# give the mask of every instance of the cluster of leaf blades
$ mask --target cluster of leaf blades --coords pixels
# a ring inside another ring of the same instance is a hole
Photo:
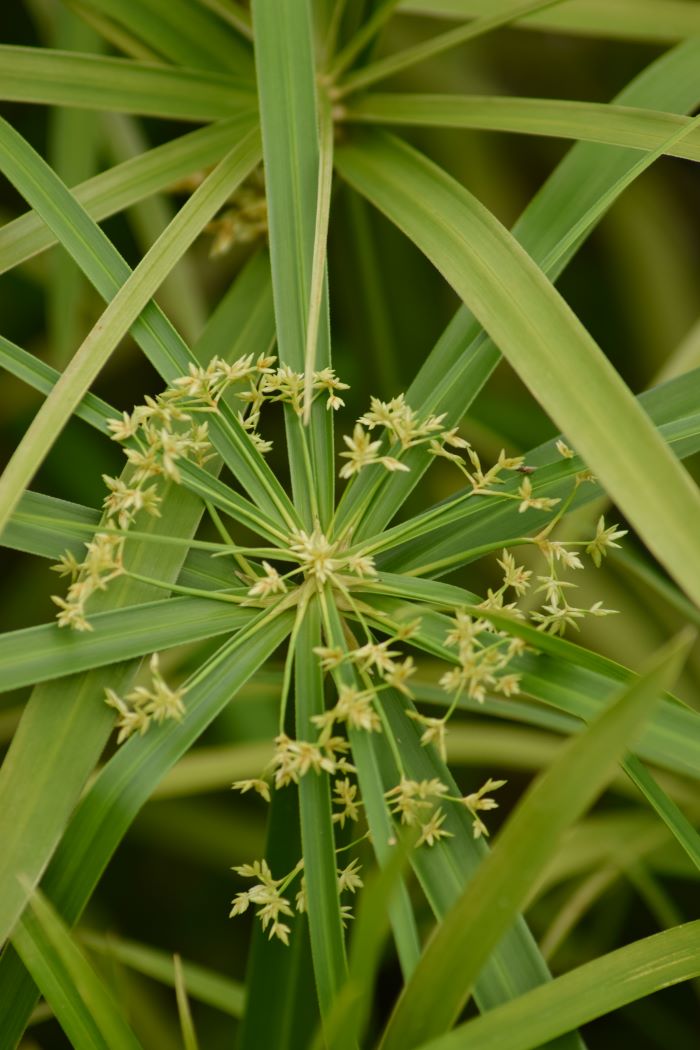
[[[1,365],[46,397],[0,480],[0,526],[4,545],[48,558],[82,546],[99,521],[99,512],[26,490],[73,413],[103,433],[115,411],[88,390],[128,331],[166,383],[197,360],[261,352],[275,339],[280,360],[298,371],[331,363],[326,248],[333,170],[422,249],[464,302],[406,393],[412,408],[458,423],[504,355],[679,587],[673,597],[694,621],[700,596],[700,497],[679,461],[700,449],[700,369],[635,399],[552,284],[624,188],[664,153],[697,161],[700,126],[684,116],[700,103],[700,41],[687,38],[654,62],[608,106],[533,100],[354,93],[385,77],[510,22],[623,36],[626,24],[612,2],[592,26],[577,4],[529,3],[376,3],[346,40],[339,36],[343,2],[252,0],[252,14],[227,0],[80,0],[76,12],[126,57],[4,46],[0,66],[1,99],[209,123],[68,188],[74,173],[43,160],[11,125],[0,122],[0,168],[33,210],[0,230],[0,270],[8,270],[58,242],[109,305],[60,373],[3,338]],[[364,895],[348,958],[340,920],[328,786],[324,778],[304,778],[296,802],[275,798],[270,821],[270,862],[284,869],[303,855],[309,892],[308,943],[302,929],[289,953],[259,938],[253,946],[245,1012],[239,987],[123,943],[111,949],[126,962],[175,985],[185,1047],[197,1046],[187,995],[244,1015],[240,1046],[362,1046],[383,938],[391,928],[405,984],[380,1045],[423,1048],[581,1046],[576,1026],[668,985],[700,974],[697,924],[690,923],[627,946],[554,980],[520,912],[554,859],[565,831],[604,788],[618,762],[655,813],[653,831],[677,842],[690,864],[700,868],[697,806],[666,791],[641,761],[697,780],[700,770],[698,715],[661,692],[673,686],[686,642],[660,653],[642,678],[581,647],[517,627],[543,654],[523,661],[523,691],[538,703],[501,714],[573,737],[522,801],[491,851],[473,839],[467,814],[449,813],[450,838],[429,850],[392,851],[383,793],[395,780],[390,735],[411,777],[453,780],[436,754],[422,747],[401,695],[385,692],[385,734],[375,739],[353,734],[353,752],[381,873]],[[4,690],[35,684],[0,774],[0,938],[11,941],[0,960],[1,1048],[17,1044],[40,990],[75,1047],[138,1047],[139,1043],[69,927],[78,921],[102,873],[139,811],[245,683],[289,636],[293,621],[198,598],[169,597],[145,583],[125,579],[101,597],[93,634],[70,638],[51,623],[0,638],[0,668]],[[421,605],[469,606],[479,599],[437,577],[522,534],[522,522],[509,499],[464,500],[461,493],[423,514],[391,524],[429,463],[415,450],[409,472],[378,480],[368,470],[338,504],[336,525],[356,521],[355,537],[375,541],[380,579],[365,596],[380,624],[423,617],[415,643],[429,655],[447,658],[444,618]],[[211,432],[219,458],[208,471],[187,468],[184,487],[167,492],[162,514],[128,544],[128,567],[168,584],[217,591],[230,580],[193,541],[205,501],[265,534],[313,521],[298,431],[288,420],[289,496],[230,416]],[[579,139],[509,232],[464,188],[406,142],[353,126],[368,123],[488,128]],[[271,250],[253,255],[196,341],[183,338],[152,299],[192,243],[262,157],[265,163]],[[217,647],[189,679],[187,718],[121,747],[88,785],[112,728],[102,689],[129,684],[146,652],[217,638]],[[97,223],[212,164],[213,170],[131,270]],[[372,39],[397,9],[470,20],[406,53],[373,60]],[[303,737],[324,700],[313,648],[321,642],[319,609],[313,604],[296,637],[297,732]],[[324,527],[333,516],[335,471],[330,415],[317,403],[308,422],[317,508]],[[670,20],[651,3],[636,31],[667,42],[700,32],[686,4],[675,4]],[[528,456],[547,495],[565,493],[582,460],[561,461],[551,442]],[[439,925],[422,948],[405,874],[410,864]],[[472,991],[483,1016],[449,1032]],[[236,494],[216,478],[222,462],[233,471],[246,495]],[[330,117],[346,126],[336,146]],[[428,685],[418,698],[439,703]]]

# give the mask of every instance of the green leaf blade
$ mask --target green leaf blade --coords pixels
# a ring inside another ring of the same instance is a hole
[[[456,1019],[481,968],[559,844],[563,832],[600,793],[632,735],[637,735],[663,688],[677,675],[689,647],[689,638],[680,639],[656,656],[646,675],[622,691],[617,699],[583,735],[570,742],[552,766],[533,784],[499,836],[495,846],[426,948],[415,974],[402,993],[382,1040],[382,1050],[416,1047],[429,1038],[447,1030]],[[462,964],[456,972],[452,959],[461,958]]]
[[[253,19],[268,206],[273,283],[280,362],[299,372],[304,370],[309,319],[319,179],[319,153],[310,0],[291,0],[280,5],[273,0],[254,0]],[[303,440],[291,411],[287,414],[287,434],[295,502],[304,513],[306,526],[313,527],[314,512],[324,526],[330,519],[333,508],[334,476],[332,428],[331,416],[321,398],[313,404],[308,429],[313,478],[304,470]],[[315,359],[317,370],[330,366],[330,344],[327,295],[325,291],[321,302]]]
[[[341,920],[336,863],[334,828],[332,821],[329,781],[328,774],[320,773],[302,778],[299,787],[299,797],[303,858],[312,953],[319,1005],[323,1024],[327,1024],[334,1000],[347,974],[344,938]],[[295,646],[295,678],[297,733],[298,739],[313,740],[318,731],[312,720],[314,716],[322,714],[325,709],[322,674],[313,650],[321,641],[318,601],[309,602],[300,627]]]
[[[630,151],[580,142],[569,152],[525,210],[513,228],[513,234],[553,281],[559,276],[593,228],[631,179],[642,173],[637,156]],[[497,347],[488,339],[465,306],[458,310],[408,390],[406,398],[413,408],[424,412],[446,412],[449,426],[460,420],[501,359]],[[682,113],[694,110],[700,99],[693,73],[700,59],[700,40],[688,40],[652,63],[628,84],[614,100],[617,105],[650,108]],[[391,475],[358,527],[357,538],[379,532],[391,519],[426,469],[425,457],[409,453],[411,472]],[[367,492],[371,481],[360,478],[340,518],[344,523]],[[572,230],[579,229],[575,243],[571,241]],[[587,221],[586,229],[580,229],[583,220]]]
[[[533,1050],[545,1041],[676,983],[697,977],[700,972],[700,922],[696,921],[660,933],[611,952],[568,973],[514,1001],[459,1027],[449,1034],[422,1044],[421,1050]]]
[[[206,121],[229,117],[242,110],[255,111],[255,97],[249,86],[229,76],[215,73],[185,69],[171,70],[167,66],[151,65],[126,59],[0,44],[0,98],[9,101],[47,104],[116,111],[190,121]]]
[[[386,137],[339,149],[338,162],[342,174],[413,239],[480,318],[512,364],[552,418],[557,422],[659,559],[694,600],[700,601],[700,554],[696,539],[700,526],[700,495],[684,470],[678,465],[620,378],[577,319],[519,245],[469,193],[413,150]],[[616,420],[616,437],[611,441],[610,422]]]
[[[564,100],[427,94],[421,95],[404,93],[367,95],[348,107],[347,118],[351,122],[504,131],[520,134],[550,136],[651,150],[663,145],[676,129],[690,122],[689,118],[639,108]],[[669,146],[669,155],[700,161],[700,130]]]
[[[124,1019],[120,1010],[65,926],[47,900],[39,893],[30,899],[29,914],[23,918],[15,934],[15,943],[23,960],[36,980],[75,1050],[140,1050],[140,1044]]]

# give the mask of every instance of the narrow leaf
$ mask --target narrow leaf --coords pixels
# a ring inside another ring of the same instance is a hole
[[[38,103],[134,113],[180,120],[201,121],[220,119],[242,111],[254,112],[255,98],[249,85],[223,74],[181,68],[174,70],[164,65],[148,65],[127,59],[0,44],[0,98],[9,101]]]
[[[580,322],[511,235],[465,189],[409,147],[384,137],[338,151],[339,170],[409,235],[429,257],[478,316],[532,392],[562,429],[658,558],[693,599],[700,602],[700,552],[695,538],[700,528],[700,495],[686,472],[678,464],[624,384]],[[610,441],[609,422],[616,419],[616,440]]]
[[[614,704],[581,736],[568,743],[554,764],[531,787],[500,834],[494,848],[431,939],[414,974],[401,995],[382,1041],[383,1050],[407,1050],[448,1029],[455,1021],[480,970],[559,845],[564,830],[579,817],[603,789],[631,736],[638,734],[663,688],[677,676],[691,641],[686,636],[658,654],[647,672],[633,685],[623,690]],[[458,969],[453,964],[454,958],[462,960]]]
[[[252,130],[224,159],[192,196],[129,277],[78,350],[35,417],[0,478],[0,530],[4,526],[21,495],[72,412],[119,342],[144,308],[170,269],[257,161],[259,147],[257,133]]]
[[[91,617],[92,631],[78,635],[53,623],[2,634],[0,638],[0,691],[6,691],[107,665],[239,629],[252,619],[253,610],[219,601],[185,597],[154,602],[96,614]]]
[[[483,16],[466,25],[453,29],[407,49],[388,56],[364,67],[344,78],[337,92],[340,98],[354,91],[369,85],[437,55],[477,37],[507,25],[512,21],[543,9],[558,5],[562,0],[506,0],[505,4],[494,12],[490,10]]]
[[[92,219],[99,221],[149,197],[153,193],[164,190],[186,177],[221,160],[240,128],[247,130],[245,117],[218,122],[211,126],[198,129],[115,166],[74,187],[71,192]],[[5,224],[0,230],[0,272],[4,272],[52,246],[57,239],[52,230],[44,224],[38,214],[29,212]]]
[[[182,963],[180,956],[176,954],[173,958],[174,978],[178,1012],[183,1040],[184,1050],[199,1050],[199,1046],[192,1017]]]
[[[581,143],[576,145],[558,166],[513,227],[513,234],[552,280],[556,280],[591,230],[625,187],[629,177],[641,174],[638,156],[624,149]],[[455,315],[407,391],[408,404],[420,412],[446,413],[447,426],[457,424],[500,360],[499,351],[464,306]],[[614,100],[619,105],[652,108],[682,113],[693,109],[700,100],[693,74],[700,59],[700,40],[691,40],[669,52],[643,70]],[[427,465],[425,455],[409,454],[410,473],[394,474],[383,482],[381,492],[372,500],[356,531],[356,538],[380,531],[418,482]],[[343,522],[357,513],[370,488],[370,479],[361,478],[352,491],[353,498],[342,503],[339,517]],[[569,235],[586,218],[587,225],[573,245]]]
[[[630,18],[629,0],[605,0],[604,4],[588,0],[569,0],[560,7],[533,14],[516,23],[517,28],[615,39],[673,43],[700,33],[700,13],[695,5],[684,0],[634,0],[634,18]],[[400,7],[402,11],[442,18],[481,18],[490,11],[490,0],[402,0]]]
[[[111,934],[104,936],[93,931],[81,930],[78,935],[79,941],[94,953],[122,964],[139,973],[172,987],[174,982],[172,959],[167,953]],[[188,990],[192,997],[233,1017],[240,1018],[243,1012],[244,992],[242,985],[222,975],[185,961],[182,968]]]
[[[140,1046],[118,1007],[65,926],[47,900],[37,892],[29,901],[30,913],[24,917],[15,933],[15,944],[24,962],[32,974],[75,1050],[139,1050]]]
[[[251,53],[247,45],[230,26],[213,15],[199,4],[193,4],[188,0],[139,0],[138,4],[119,0],[81,0],[82,5],[125,29],[158,53],[173,62],[184,65],[193,65],[207,69],[236,70],[247,76],[252,73]]]
[[[282,5],[274,0],[255,0],[252,6],[270,233],[270,246],[280,362],[300,373],[304,368],[319,190],[319,153],[310,5],[309,0],[289,0]],[[323,525],[329,522],[333,507],[334,475],[331,415],[321,397],[313,406],[308,430],[310,447],[308,457],[304,451],[305,433],[301,433],[291,410],[287,414],[287,437],[295,502],[307,525],[313,527],[314,513]],[[325,295],[315,357],[319,370],[331,365],[326,300]],[[306,468],[307,458],[312,462],[311,476]]]
[[[349,122],[491,130],[590,141],[649,150],[664,146],[674,131],[690,122],[689,118],[638,108],[608,104],[548,99],[401,93],[366,95],[348,107],[346,118]],[[696,129],[684,139],[668,146],[669,155],[700,161],[700,129]]]
[[[340,913],[334,827],[332,821],[329,779],[328,774],[320,773],[302,778],[299,787],[299,796],[304,874],[314,973],[322,1022],[327,1023],[333,1003],[347,973],[344,939]],[[322,714],[325,709],[322,673],[313,649],[321,644],[318,602],[312,600],[304,613],[295,646],[296,733],[299,740],[315,739],[318,731],[312,720],[314,716]]]
[[[679,982],[697,977],[700,973],[700,920],[653,935],[608,953],[565,974],[552,982],[459,1027],[449,1034],[422,1044],[419,1050],[513,1050],[532,1050],[547,1040]]]

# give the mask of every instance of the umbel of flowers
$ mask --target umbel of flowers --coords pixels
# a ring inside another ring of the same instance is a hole
[[[364,600],[381,581],[375,562],[376,537],[355,543],[351,527],[276,530],[266,547],[244,547],[235,543],[219,511],[207,502],[206,509],[221,541],[199,545],[232,561],[230,586],[205,591],[163,583],[167,590],[269,610],[271,616],[295,609],[294,638],[311,600],[320,602],[325,639],[313,652],[322,672],[331,680],[326,708],[311,719],[311,739],[293,739],[285,728],[295,647],[290,643],[283,676],[279,730],[270,762],[258,777],[235,782],[241,792],[255,791],[264,800],[307,777],[329,777],[335,827],[344,834],[349,825],[358,825],[353,843],[368,837],[352,748],[354,734],[381,734],[385,730],[384,692],[395,689],[407,699],[407,715],[418,724],[422,746],[431,747],[446,761],[448,725],[462,698],[485,704],[490,696],[516,697],[520,690],[518,659],[526,643],[503,627],[503,618],[526,619],[519,601],[529,594],[543,596],[528,618],[540,631],[560,634],[587,615],[608,615],[599,601],[586,609],[569,601],[575,574],[583,569],[585,555],[597,566],[625,532],[600,520],[593,538],[561,541],[552,537],[578,486],[591,478],[586,471],[575,476],[569,496],[563,500],[538,493],[536,479],[521,457],[500,456],[487,470],[474,448],[439,416],[418,417],[401,394],[387,403],[375,398],[344,441],[339,474],[352,486],[363,471],[406,471],[405,453],[421,445],[430,456],[446,459],[467,479],[470,495],[513,499],[524,516],[532,509],[552,515],[543,529],[516,542],[535,546],[543,560],[540,574],[517,563],[511,550],[503,549],[497,561],[501,582],[476,606],[451,608],[442,647],[451,660],[438,680],[446,695],[445,713],[438,718],[415,709],[412,684],[417,668],[411,649],[421,632],[421,618],[399,624]],[[164,482],[183,484],[186,464],[201,468],[213,455],[207,419],[221,414],[222,399],[237,407],[237,427],[258,455],[273,448],[259,428],[268,406],[280,402],[292,410],[306,452],[305,375],[277,365],[274,357],[265,353],[228,362],[216,356],[206,367],[193,366],[162,393],[108,424],[113,438],[123,445],[128,467],[122,478],[105,477],[104,521],[80,560],[67,552],[54,568],[70,580],[66,597],[55,597],[59,626],[90,631],[89,600],[122,574],[146,580],[126,567],[124,546],[144,515],[159,516]],[[444,826],[449,805],[469,812],[475,837],[489,834],[482,815],[498,806],[492,795],[505,781],[489,778],[480,788],[461,797],[438,777],[417,781],[404,774],[400,751],[395,753],[400,779],[385,792],[386,809],[397,827],[412,828],[416,848],[429,848],[451,834]],[[233,899],[232,917],[253,907],[269,935],[288,943],[291,916],[307,907],[302,860],[289,873],[274,873],[263,858],[234,869],[249,885]],[[117,713],[118,744],[167,720],[186,717],[186,688],[167,685],[155,653],[149,664],[150,678],[122,697],[110,689],[105,700]],[[333,413],[345,406],[340,394],[347,388],[329,367],[313,373],[310,395]],[[357,857],[338,864],[337,879],[342,919],[351,918],[350,896],[362,885]],[[559,441],[559,455],[570,459],[574,452]],[[502,487],[508,477],[519,478],[517,486]]]

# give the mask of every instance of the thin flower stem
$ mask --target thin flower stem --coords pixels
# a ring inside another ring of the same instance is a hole
[[[471,490],[457,497],[448,505],[440,505],[423,514],[389,530],[368,543],[363,542],[358,549],[365,553],[371,554],[391,548],[439,527],[439,518],[447,512],[452,512],[476,494]]]
[[[255,619],[248,625],[233,635],[228,645],[224,646],[199,668],[186,684],[189,690],[196,685],[213,670],[229,657],[231,650],[239,647],[242,642],[256,634],[293,605],[289,595],[284,595],[265,615]]]
[[[386,474],[378,472],[378,476],[363,498],[361,502],[336,538],[338,542],[351,537],[354,531],[360,523],[366,511],[375,499],[378,491],[386,479]],[[331,524],[330,533],[333,537],[333,530],[344,501],[353,488],[354,483],[360,475],[355,474],[345,489],[337,506]]]
[[[333,626],[328,609],[326,589],[320,593],[320,601],[325,630],[329,644],[339,644],[349,656],[350,649],[348,641],[356,648],[356,638],[344,617],[339,620],[342,633],[339,637]],[[376,704],[380,717],[385,728],[385,732],[399,771],[403,777],[404,769],[400,753],[381,704]],[[333,677],[337,684],[354,684],[356,672],[349,664],[342,664],[333,671]],[[363,680],[367,679],[364,684],[376,695],[376,689],[365,673]],[[349,680],[343,683],[343,677]]]
[[[338,543],[350,536],[361,522],[367,510],[377,498],[377,493],[387,481],[390,475],[385,471],[378,471],[376,477],[349,520],[337,537]],[[330,531],[332,536],[334,526],[340,513],[342,512],[343,504],[351,493],[359,474],[354,474],[344,491],[338,504],[331,523]],[[402,454],[405,450],[398,441],[390,445],[386,454],[393,458],[400,460]]]
[[[545,538],[549,535],[568,510],[571,505],[579,487],[580,482],[575,478],[573,487],[566,498],[559,507],[552,519],[542,531],[538,535],[538,537]]]
[[[231,553],[242,569],[247,575],[252,576],[256,575],[250,564],[237,547],[216,509],[209,501],[205,501],[205,505],[211,519],[217,531],[222,538],[229,546]]]
[[[418,577],[430,574],[439,569],[447,568],[453,565],[461,565],[491,553],[526,545],[536,545],[536,540],[532,537],[521,536],[513,539],[506,539],[467,550],[435,562],[405,571],[401,574],[410,577]]]
[[[131,529],[125,530],[110,526],[98,524],[91,524],[68,519],[49,518],[22,514],[23,520],[40,522],[45,526],[69,529],[87,533],[92,536],[97,532],[112,535],[117,535],[127,539],[136,539],[148,542],[155,542],[162,545],[186,546],[190,548],[222,553],[228,553],[228,544],[218,543],[164,535]]]
[[[209,591],[204,589],[188,587],[164,581],[126,570],[123,575],[140,582],[161,588],[169,592],[238,604],[246,602],[246,595],[240,595],[228,594],[222,591]]]
[[[251,501],[249,510],[247,506],[237,506],[233,500],[229,503],[226,499],[219,496],[219,505],[222,510],[235,520],[247,526],[252,531],[269,539],[285,542],[287,535],[282,529],[271,523],[270,519]],[[215,503],[214,496],[218,495],[217,491],[196,479],[187,475],[183,469],[182,485],[204,502],[208,500]],[[238,495],[230,489],[232,498]],[[298,524],[290,527],[297,528]]]
[[[369,830],[346,845],[336,848],[336,855],[347,851],[359,845],[371,837],[371,833]],[[357,801],[355,804],[359,806],[365,805],[361,801]]]
[[[401,752],[392,730],[391,725],[383,705],[379,701],[379,691],[374,684],[367,672],[359,672],[366,689],[372,691],[374,698],[374,705],[375,709],[378,713],[383,726],[385,736],[389,743],[400,777],[405,779],[406,773],[402,758]]]
[[[288,887],[300,872],[303,870],[304,864],[303,857],[288,874],[279,887],[279,893],[281,894],[285,892]]]
[[[336,579],[336,585],[338,589],[342,594],[350,606],[358,621],[361,625],[367,638],[368,642],[372,643],[373,639],[365,619],[351,593],[340,581]]]

